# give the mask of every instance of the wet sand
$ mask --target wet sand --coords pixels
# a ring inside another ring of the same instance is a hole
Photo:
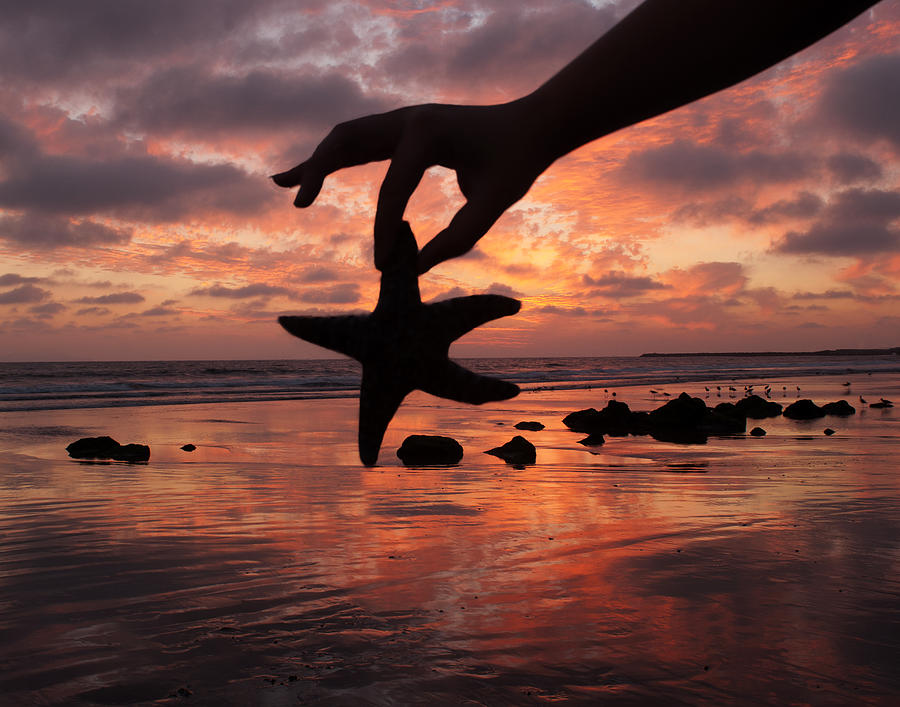
[[[900,413],[859,407],[857,397],[900,399],[900,376],[854,376],[768,380],[779,403],[809,396],[819,404],[845,398],[859,409],[857,416],[800,422],[780,418],[758,421],[768,436],[713,438],[705,445],[672,445],[643,437],[609,438],[603,447],[583,448],[560,420],[572,410],[605,405],[603,390],[530,391],[507,403],[475,408],[412,395],[393,422],[376,469],[362,469],[355,453],[356,400],[255,403],[0,414],[0,704],[539,704],[547,702],[649,704],[894,704],[900,694]],[[466,455],[457,467],[403,468],[393,453],[408,433],[449,434],[463,443]],[[82,463],[66,458],[64,446],[78,437],[103,434],[152,446],[150,464]],[[537,446],[537,464],[517,470],[481,452],[522,433]],[[617,398],[640,410],[662,405],[643,388],[616,390]],[[717,402],[717,382],[667,386]],[[511,427],[520,420],[538,420],[546,430],[521,433]],[[178,448],[189,441],[199,447],[191,454]]]

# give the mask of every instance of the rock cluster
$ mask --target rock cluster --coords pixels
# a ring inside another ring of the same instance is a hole
[[[137,462],[145,462],[149,460],[150,454],[150,446],[139,444],[130,444],[122,445],[108,435],[90,438],[82,438],[68,445],[66,449],[70,457],[78,459],[108,459],[116,461]]]

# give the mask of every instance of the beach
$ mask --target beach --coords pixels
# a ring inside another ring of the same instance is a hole
[[[417,393],[408,398],[389,427],[376,468],[361,467],[356,450],[356,399],[346,397],[0,411],[0,703],[12,705],[89,704],[590,704],[894,704],[900,694],[900,444],[899,408],[871,409],[857,400],[900,399],[900,373],[858,372],[767,378],[775,402],[848,400],[857,414],[798,422],[781,417],[747,421],[768,434],[710,437],[706,444],[673,444],[630,435],[587,448],[561,421],[570,411],[603,406],[614,397],[637,410],[652,410],[683,390],[712,404],[741,399],[746,380],[699,379],[665,384],[669,396],[649,392],[650,385],[532,387],[512,400],[473,408]],[[409,434],[448,434],[463,444],[465,457],[455,466],[404,467],[394,452]],[[78,438],[105,434],[152,447],[148,464],[70,460],[64,447]],[[483,452],[521,433],[537,447],[537,463],[519,469]],[[521,432],[513,426],[524,419],[542,422],[545,430]]]

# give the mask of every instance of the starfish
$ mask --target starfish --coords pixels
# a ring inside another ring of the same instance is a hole
[[[474,373],[448,358],[448,350],[453,341],[486,322],[519,312],[521,302],[501,295],[486,294],[455,298],[427,304],[421,302],[416,265],[418,247],[409,225],[405,221],[396,243],[392,264],[382,271],[379,298],[371,314],[326,316],[281,316],[278,321],[291,334],[310,342],[352,357],[362,364],[358,432],[359,458],[366,467],[375,465],[386,429],[405,397],[417,389],[442,398],[473,404],[509,399],[520,393],[515,384]]]

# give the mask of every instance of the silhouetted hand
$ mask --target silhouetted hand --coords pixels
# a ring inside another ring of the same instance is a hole
[[[467,200],[447,226],[422,248],[419,258],[419,272],[424,272],[441,262],[468,252],[506,210],[526,193],[536,178],[554,159],[542,154],[529,133],[531,127],[523,102],[490,106],[419,105],[338,124],[317,147],[309,159],[290,170],[273,176],[274,183],[283,187],[300,186],[294,205],[303,209],[314,202],[326,176],[339,169],[386,159],[391,163],[380,189],[374,227],[376,268],[382,269],[391,260],[395,234],[399,233],[407,204],[427,168],[438,164],[455,171],[460,189]]]
[[[534,92],[512,103],[490,106],[420,105],[339,124],[322,142],[307,161],[273,178],[280,187],[301,186],[295,204],[301,208],[312,204],[328,174],[345,167],[388,159],[392,161],[380,191],[375,222],[375,264],[381,270],[391,260],[394,235],[399,232],[407,203],[428,166],[441,165],[454,170],[466,202],[445,228],[420,250],[419,271],[424,272],[436,264],[469,251],[508,207],[523,196],[535,180],[554,160],[595,139],[673,109],[734,84],[786,58],[848,22],[877,1],[765,0],[647,0]]]

